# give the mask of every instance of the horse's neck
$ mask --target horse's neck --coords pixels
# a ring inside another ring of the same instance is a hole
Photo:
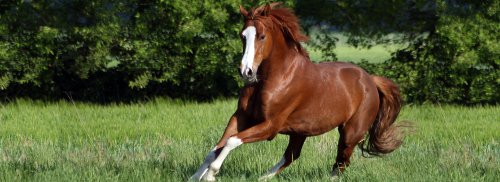
[[[312,64],[308,58],[300,53],[300,47],[291,42],[288,42],[285,37],[280,30],[275,30],[278,31],[274,33],[273,40],[273,49],[268,59],[263,61],[263,67],[262,78],[268,80],[276,79],[280,80],[284,76],[290,77],[295,75],[292,72],[303,69],[309,64]]]
[[[268,64],[265,65],[264,77],[267,79],[279,78],[285,76],[289,77],[294,75],[292,73],[298,70],[305,69],[307,64],[312,64],[307,57],[300,54],[297,49],[293,48],[289,48],[288,50],[273,51],[274,54],[271,55],[269,60],[265,60]]]

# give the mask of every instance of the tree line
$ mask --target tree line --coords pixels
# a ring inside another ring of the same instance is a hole
[[[48,99],[59,99],[64,98],[105,102],[147,98],[157,96],[203,100],[237,95],[238,88],[242,86],[237,70],[242,48],[238,35],[243,23],[238,11],[239,4],[249,7],[263,4],[271,1],[243,1],[233,0],[213,1],[183,0],[107,0],[91,1],[77,0],[31,1],[5,0],[0,5],[0,95],[5,99],[24,97]],[[347,33],[351,45],[364,47],[391,42],[404,43],[409,45],[395,52],[391,59],[381,64],[363,62],[359,64],[372,73],[386,76],[396,80],[401,86],[407,102],[455,103],[460,104],[496,104],[500,98],[499,89],[500,82],[499,13],[500,2],[492,0],[479,1],[467,0],[421,0],[399,1],[371,0],[338,0],[334,1],[318,0],[287,0],[283,4],[294,9],[301,19],[304,31],[319,27],[321,31],[312,37],[311,47],[322,50],[326,59],[335,60],[333,52],[337,40],[330,31],[339,31]],[[386,34],[397,33],[399,38],[387,39]]]

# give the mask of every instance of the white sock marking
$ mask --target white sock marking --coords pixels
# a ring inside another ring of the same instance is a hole
[[[255,47],[254,43],[255,43],[256,32],[256,28],[253,26],[248,26],[242,33],[246,40],[246,44],[244,54],[242,60],[242,66],[241,73],[242,75],[246,75],[248,69],[253,69],[253,65],[255,53]]]
[[[200,181],[202,178],[206,173],[210,164],[215,160],[215,151],[217,148],[216,146],[214,149],[210,151],[208,155],[206,157],[203,164],[200,167],[194,175],[190,177],[190,179],[198,181]]]
[[[243,144],[242,140],[236,137],[231,137],[227,140],[226,144],[219,155],[210,165],[207,173],[203,177],[204,179],[208,181],[212,181],[215,180],[215,175],[219,170],[223,162],[227,156],[230,152],[230,151],[234,149],[240,145]]]

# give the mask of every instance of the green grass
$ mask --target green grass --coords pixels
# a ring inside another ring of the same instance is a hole
[[[184,181],[197,169],[208,151],[212,148],[222,133],[228,119],[237,105],[235,100],[219,100],[212,103],[189,103],[166,100],[156,100],[141,104],[122,105],[100,105],[64,102],[45,103],[26,100],[20,100],[0,106],[0,181]],[[443,106],[423,105],[425,106],[404,106],[399,119],[413,121],[416,126],[415,132],[407,137],[403,146],[391,154],[381,158],[363,158],[357,148],[352,160],[352,164],[339,180],[344,181],[500,181],[500,106],[479,107]],[[286,146],[287,137],[280,135],[273,141],[242,145],[231,153],[224,164],[218,177],[219,181],[254,181],[279,160]],[[325,181],[329,179],[329,174],[335,157],[338,135],[336,130],[323,135],[309,138],[305,144],[302,157],[272,181]]]
[[[376,45],[370,48],[356,48],[346,43],[347,41],[347,37],[340,33],[333,33],[339,40],[336,45],[336,47],[333,51],[337,55],[338,61],[351,62],[355,63],[360,61],[365,60],[372,63],[380,63],[385,61],[391,58],[391,53],[398,49],[403,47],[403,45],[396,44],[384,45]],[[312,49],[305,44],[305,46],[309,53],[311,60],[316,62],[322,60],[323,60],[322,53],[318,50]]]

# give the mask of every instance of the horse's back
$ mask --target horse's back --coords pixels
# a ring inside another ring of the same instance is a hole
[[[343,69],[348,69],[353,71],[356,70],[364,72],[364,70],[358,66],[354,64],[346,62],[342,62],[338,61],[340,62],[324,62],[316,64],[316,68],[317,66],[322,72],[335,71]]]
[[[334,79],[334,82],[346,82],[346,84],[356,84],[353,81],[361,82],[362,83],[375,88],[375,84],[372,85],[373,81],[370,75],[363,69],[358,66],[351,63],[343,62],[322,62],[324,63],[315,64],[319,72],[324,79]],[[351,85],[354,86],[356,85]]]

